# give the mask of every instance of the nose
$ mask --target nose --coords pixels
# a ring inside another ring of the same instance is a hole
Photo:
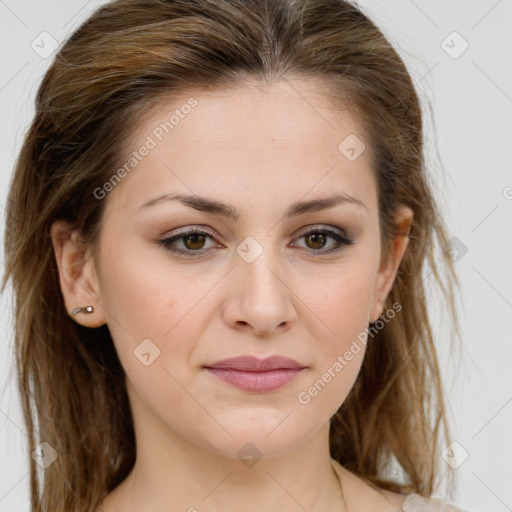
[[[233,286],[228,287],[230,292],[224,305],[223,313],[225,321],[234,329],[246,331],[250,331],[259,336],[270,336],[290,329],[297,319],[297,313],[294,303],[295,295],[288,282],[287,273],[274,256],[273,252],[267,247],[260,256],[250,263],[238,256],[229,277]]]

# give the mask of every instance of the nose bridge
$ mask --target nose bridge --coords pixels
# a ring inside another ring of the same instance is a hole
[[[243,241],[239,245],[236,250],[239,257],[237,264],[242,275],[242,280],[247,286],[243,288],[250,288],[251,296],[255,297],[262,294],[270,301],[274,300],[279,295],[284,293],[282,278],[278,275],[283,273],[284,267],[279,257],[279,251],[274,245],[273,237],[261,234],[257,240],[254,236],[249,236]]]
[[[258,238],[250,236],[243,240],[236,249],[238,256],[235,266],[235,278],[238,284],[239,301],[237,307],[236,320],[252,325],[255,330],[261,333],[269,332],[280,325],[292,321],[295,317],[292,294],[286,283],[286,274],[285,265],[281,260],[278,248],[274,245],[274,238],[263,233]]]

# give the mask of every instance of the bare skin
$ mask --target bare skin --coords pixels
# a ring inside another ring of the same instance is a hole
[[[320,93],[320,84],[305,80],[281,81],[265,87],[250,84],[242,89],[193,93],[198,104],[107,194],[98,254],[79,244],[60,220],[51,227],[64,299],[69,312],[77,306],[94,305],[94,314],[77,316],[75,320],[91,328],[107,324],[127,376],[127,389],[133,413],[138,456],[131,474],[102,503],[103,512],[170,511],[207,512],[258,511],[264,510],[324,512],[398,512],[405,496],[387,491],[378,492],[331,459],[329,449],[329,422],[352,388],[361,366],[366,346],[359,335],[384,312],[382,302],[389,293],[409,239],[403,235],[394,239],[389,257],[381,261],[377,189],[368,149],[351,161],[338,147],[351,133],[364,142],[360,127],[346,110],[337,113]],[[289,383],[271,392],[244,391],[210,374],[203,366],[232,356],[249,355],[261,358],[277,354],[292,358],[306,367]],[[233,206],[240,212],[237,220],[191,207],[165,199],[145,208],[142,204],[165,193],[207,197]],[[129,144],[133,152],[190,97],[185,95],[182,101],[167,102],[136,126]],[[330,208],[286,218],[284,213],[293,203],[327,197],[334,193],[351,198]],[[192,227],[208,232],[202,239],[177,238],[171,246],[182,251],[179,256],[158,242]],[[328,232],[319,240],[306,232],[330,228],[354,243],[344,246]],[[405,207],[397,212],[397,223],[407,228],[412,221],[412,211]],[[330,379],[318,394],[307,390],[330,369]],[[147,366],[136,354],[142,340],[151,340],[145,349],[152,359]],[[257,462],[248,467],[239,451],[246,450]]]

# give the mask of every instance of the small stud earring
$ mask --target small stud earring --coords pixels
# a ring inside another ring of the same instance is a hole
[[[74,315],[75,315],[79,313],[89,314],[94,312],[94,310],[93,306],[86,306],[84,307],[79,307],[73,310],[71,314]]]

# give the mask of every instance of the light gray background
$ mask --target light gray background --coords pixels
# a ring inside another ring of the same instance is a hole
[[[512,390],[510,318],[512,311],[512,158],[511,148],[512,82],[511,62],[512,42],[512,2],[505,0],[460,0],[448,2],[440,0],[365,0],[360,2],[405,58],[423,101],[430,101],[434,108],[433,120],[426,118],[427,138],[432,176],[438,186],[451,237],[458,238],[459,258],[455,266],[461,279],[463,300],[459,305],[461,311],[463,354],[450,350],[450,335],[433,303],[434,322],[446,385],[454,438],[460,446],[455,450],[459,461],[467,457],[456,470],[460,486],[455,502],[469,512],[502,512],[512,510]],[[42,47],[41,32],[47,32],[60,43],[103,1],[59,0],[0,0],[1,67],[0,84],[1,117],[0,122],[0,212],[2,224],[2,245],[5,199],[14,161],[33,111],[33,101],[37,86],[52,57],[43,58],[31,48],[33,40]],[[28,512],[28,456],[25,452],[25,434],[14,383],[10,291],[1,297],[0,319],[3,330],[0,345],[0,512]],[[445,174],[444,178],[433,148],[436,138]],[[461,55],[465,40],[469,46]]]

